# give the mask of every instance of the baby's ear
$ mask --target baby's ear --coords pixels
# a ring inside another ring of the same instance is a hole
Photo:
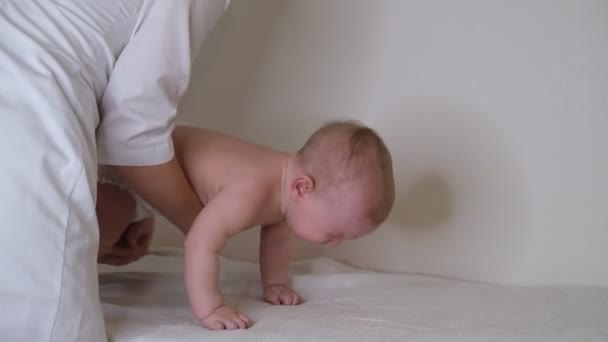
[[[291,191],[292,195],[296,200],[301,198],[313,191],[315,187],[315,183],[313,178],[307,175],[302,175],[295,177],[291,184]]]

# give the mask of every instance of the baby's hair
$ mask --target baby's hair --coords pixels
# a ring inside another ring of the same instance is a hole
[[[392,209],[395,194],[391,155],[384,142],[374,130],[357,121],[351,120],[347,121],[333,121],[323,126],[312,134],[305,144],[296,154],[297,160],[301,168],[315,180],[316,189],[323,191],[346,183],[350,186],[359,187],[364,193],[369,206],[367,214],[374,224],[379,224],[385,220]]]

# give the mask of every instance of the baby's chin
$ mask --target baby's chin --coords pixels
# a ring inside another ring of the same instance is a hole
[[[309,243],[318,244],[323,244],[323,242],[308,238],[304,235],[300,234],[296,231],[293,231],[294,236],[301,240],[305,241]]]
[[[317,242],[306,237],[296,233],[293,234],[299,239],[310,243],[317,243]]]

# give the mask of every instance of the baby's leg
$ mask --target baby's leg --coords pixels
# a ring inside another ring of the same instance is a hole
[[[135,202],[131,195],[125,190],[111,184],[100,184],[98,186],[96,211],[98,219],[100,232],[100,244],[98,258],[103,256],[109,250],[120,240],[123,234],[131,223],[135,214]]]

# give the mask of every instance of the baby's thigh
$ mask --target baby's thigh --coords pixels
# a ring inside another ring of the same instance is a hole
[[[115,185],[100,183],[98,185],[96,210],[99,224],[100,234],[100,255],[106,250],[110,248],[117,243],[133,219],[135,212],[135,202],[129,192]]]

